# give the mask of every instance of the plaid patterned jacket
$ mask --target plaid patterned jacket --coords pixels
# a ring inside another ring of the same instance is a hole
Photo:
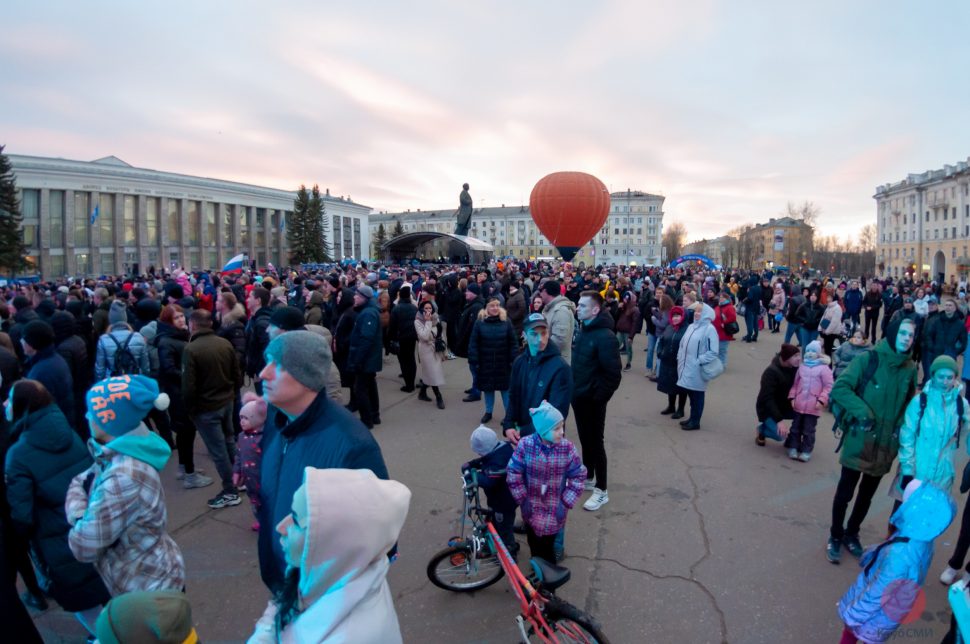
[[[116,596],[136,590],[181,590],[185,585],[184,563],[180,550],[174,541],[165,531],[167,516],[164,494],[158,472],[150,464],[106,448],[103,453],[89,469],[77,475],[69,486],[65,506],[68,520],[72,525],[69,535],[70,548],[78,561],[94,563],[111,595]],[[83,486],[89,476],[93,476],[89,495]]]
[[[511,493],[521,508],[523,518],[540,537],[558,533],[564,525],[567,511],[574,506],[583,491],[587,473],[573,444],[564,437],[559,444],[546,445],[537,433],[521,438],[508,465],[507,482]]]

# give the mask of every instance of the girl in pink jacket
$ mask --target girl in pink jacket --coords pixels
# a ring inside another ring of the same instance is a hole
[[[803,462],[809,462],[814,447],[816,427],[821,410],[827,406],[829,397],[834,381],[831,370],[829,357],[823,353],[820,343],[816,340],[808,343],[801,365],[798,370],[788,397],[792,400],[794,415],[789,434],[785,442],[789,458]]]

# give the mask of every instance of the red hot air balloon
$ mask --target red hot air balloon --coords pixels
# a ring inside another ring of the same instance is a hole
[[[588,243],[602,227],[609,213],[610,197],[607,187],[598,179],[587,173],[570,171],[552,173],[541,179],[532,190],[529,203],[532,218],[543,235],[555,245],[564,260],[570,261],[580,249]]]

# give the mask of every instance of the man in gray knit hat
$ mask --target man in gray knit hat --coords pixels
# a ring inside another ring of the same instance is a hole
[[[281,544],[274,529],[284,517],[290,515],[293,495],[303,482],[303,474],[306,467],[324,468],[371,469],[379,478],[388,479],[388,474],[380,448],[367,428],[342,406],[328,399],[326,388],[332,357],[329,344],[318,334],[303,329],[280,334],[270,342],[265,351],[266,365],[259,375],[263,383],[263,394],[269,405],[263,436],[264,451],[260,477],[259,542],[258,549],[262,579],[271,591],[277,591],[284,580],[286,567]]]

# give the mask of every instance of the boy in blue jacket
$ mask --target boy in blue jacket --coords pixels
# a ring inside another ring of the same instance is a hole
[[[515,539],[513,528],[517,505],[509,490],[506,480],[507,466],[514,451],[511,443],[499,440],[494,431],[487,426],[481,425],[472,432],[470,441],[471,449],[480,457],[462,465],[462,473],[466,478],[470,476],[470,470],[474,469],[478,471],[477,480],[479,487],[485,491],[488,506],[495,514],[493,523],[503,542],[515,560],[519,547]]]

